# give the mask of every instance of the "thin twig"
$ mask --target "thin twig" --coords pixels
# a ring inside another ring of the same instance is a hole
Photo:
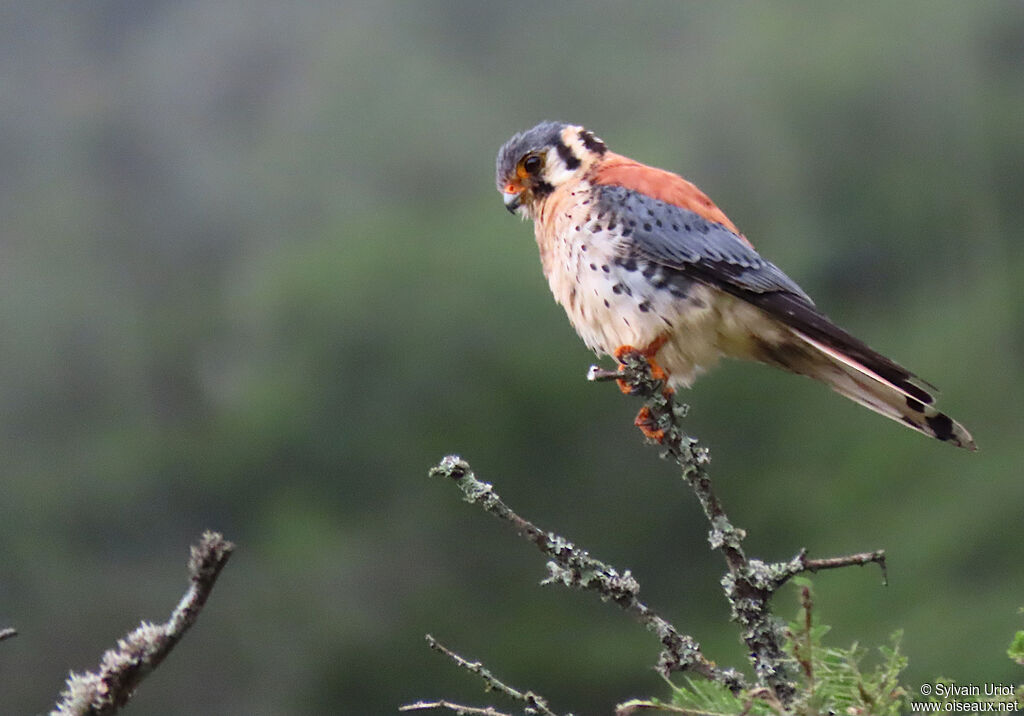
[[[531,691],[523,692],[509,686],[498,679],[479,661],[469,661],[441,644],[432,636],[428,634],[426,639],[430,647],[448,657],[461,667],[481,678],[485,683],[488,691],[492,690],[504,694],[514,700],[524,702],[529,708],[546,716],[557,716],[548,706],[545,698]]]
[[[490,706],[486,707],[476,707],[464,705],[444,700],[439,700],[435,701],[420,701],[402,706],[397,709],[401,712],[420,710],[447,709],[454,712],[459,716],[511,716],[511,714],[499,711]]]
[[[793,652],[804,673],[807,684],[807,691],[810,697],[813,698],[815,687],[815,679],[813,659],[813,598],[809,587],[803,586],[800,593],[800,602],[804,620],[802,631],[795,633],[791,632],[790,637],[793,644]]]
[[[658,669],[663,674],[688,671],[722,684],[737,692],[746,686],[742,675],[734,669],[720,669],[703,655],[698,642],[688,635],[682,634],[671,624],[638,599],[639,584],[628,570],[620,574],[617,569],[596,559],[561,536],[542,530],[513,511],[494,490],[492,485],[477,480],[468,463],[457,456],[447,456],[429,473],[433,476],[443,476],[455,482],[464,493],[464,499],[482,507],[488,512],[513,525],[517,531],[552,560],[547,564],[549,576],[543,583],[559,583],[572,587],[598,592],[603,600],[610,601],[632,615],[659,638],[664,648],[659,658]]]
[[[861,566],[873,563],[879,565],[882,575],[882,584],[888,586],[885,550],[880,550],[836,557],[813,559],[807,558],[807,549],[801,549],[797,555],[787,562],[781,562],[764,565],[764,570],[769,576],[769,587],[773,592],[792,578],[806,572],[815,573],[820,571],[851,566]],[[750,560],[752,564],[759,563],[755,560]]]
[[[803,571],[814,573],[819,571],[850,566],[861,566],[871,563],[878,564],[882,573],[883,584],[888,585],[885,550],[880,550],[838,557],[816,559],[808,559],[804,557]]]
[[[51,712],[51,716],[104,716],[115,713],[128,702],[141,681],[158,666],[197,619],[220,573],[235,546],[216,532],[205,532],[199,543],[192,547],[188,566],[191,584],[167,622],[158,625],[145,622],[121,639],[115,648],[103,653],[98,671],[69,675],[61,699]]]

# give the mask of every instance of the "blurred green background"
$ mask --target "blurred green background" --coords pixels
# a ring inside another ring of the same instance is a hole
[[[1,712],[16,714],[46,711],[69,669],[94,668],[101,652],[141,619],[164,620],[184,588],[187,547],[206,528],[220,529],[239,546],[195,629],[140,690],[130,714],[385,714],[418,697],[501,703],[424,645],[426,631],[514,684],[546,694],[557,710],[604,714],[626,697],[667,694],[653,670],[657,640],[592,595],[538,587],[544,560],[526,543],[425,473],[445,453],[460,452],[520,513],[638,576],[647,602],[702,642],[712,659],[746,665],[717,582],[724,564],[706,548],[706,526],[691,494],[630,425],[637,403],[583,377],[593,360],[549,295],[529,226],[508,217],[493,186],[493,154],[509,135],[547,118],[586,124],[620,153],[683,173],[707,191],[763,252],[800,283],[836,321],[944,389],[942,405],[971,429],[982,449],[973,455],[925,439],[803,380],[754,365],[725,364],[692,391],[690,427],[712,449],[718,490],[756,557],[789,558],[803,545],[816,557],[885,547],[890,555],[890,587],[870,568],[818,576],[818,616],[833,625],[833,642],[877,645],[904,627],[911,685],[941,675],[974,683],[1019,681],[1021,672],[1005,655],[1024,597],[1021,458],[1024,327],[1020,298],[1024,268],[1024,4],[1019,2],[553,3],[100,0],[82,3],[5,3],[0,12],[0,623],[22,633],[0,647]],[[794,615],[796,598],[784,592],[777,612]]]

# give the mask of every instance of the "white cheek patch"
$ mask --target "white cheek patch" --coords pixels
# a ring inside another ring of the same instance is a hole
[[[554,186],[558,186],[573,178],[578,170],[570,170],[560,156],[556,148],[549,148],[545,156],[545,165],[548,169],[545,173],[545,180]]]

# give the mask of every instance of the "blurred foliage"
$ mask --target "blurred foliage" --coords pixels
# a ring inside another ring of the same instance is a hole
[[[786,652],[799,666],[800,680],[791,713],[812,716],[823,714],[839,714],[881,716],[899,716],[909,711],[908,691],[900,685],[900,677],[909,660],[901,653],[902,632],[897,631],[890,638],[890,646],[879,647],[872,666],[865,665],[869,658],[868,650],[855,642],[848,649],[823,644],[830,626],[814,623],[810,580],[798,577],[793,581],[801,590],[801,608],[795,621],[790,624]],[[673,685],[672,705],[708,715],[747,714],[769,716],[780,712],[780,705],[746,695],[735,696],[722,685],[687,678],[684,685]]]
[[[92,667],[105,645],[144,618],[163,619],[180,589],[180,551],[206,527],[221,530],[240,546],[195,631],[139,692],[132,714],[225,713],[254,714],[391,713],[399,703],[450,693],[461,680],[422,645],[424,631],[483,659],[498,672],[585,713],[662,687],[651,669],[658,645],[619,614],[582,596],[535,588],[544,571],[531,553],[424,477],[441,455],[460,451],[526,515],[639,576],[648,602],[694,636],[721,662],[743,662],[696,505],[630,426],[635,404],[583,379],[590,357],[546,291],[529,228],[507,217],[493,188],[493,153],[510,134],[547,117],[587,124],[618,151],[690,176],[841,324],[944,388],[943,406],[972,430],[982,450],[973,456],[921,438],[802,380],[750,365],[725,365],[693,390],[690,428],[713,448],[716,485],[755,555],[768,559],[887,548],[892,584],[883,590],[874,574],[849,569],[818,580],[818,601],[839,642],[876,643],[903,627],[910,684],[939,672],[964,681],[1008,681],[1016,666],[1001,655],[1024,587],[1020,476],[1024,333],[1020,296],[1024,215],[1024,5],[1018,2],[650,3],[326,2],[99,0],[87,3],[7,3],[0,11],[0,213],[0,468],[0,623],[22,633],[0,649],[4,713],[40,713],[56,695],[68,670]]]
[[[1024,630],[1017,630],[1007,652],[1008,657],[1020,665],[1024,667]],[[1020,608],[1019,612],[1024,614],[1024,608]]]
[[[950,706],[935,711],[984,712],[987,704],[997,705],[992,711],[1013,712],[1024,706],[1024,686],[1018,686],[1019,680],[1004,683],[960,684],[958,692],[954,680],[939,678],[912,687],[902,682],[902,675],[908,664],[908,658],[901,652],[902,632],[897,630],[890,638],[890,646],[879,647],[873,660],[865,648],[856,643],[847,649],[824,645],[824,639],[831,627],[814,623],[810,580],[798,577],[794,581],[801,589],[801,609],[795,621],[790,624],[786,651],[800,666],[800,681],[791,713],[812,716],[823,714],[840,714],[876,716],[898,716],[909,713],[926,712],[923,704],[942,704]],[[666,713],[681,712],[714,716],[744,714],[769,716],[781,712],[781,705],[746,694],[735,695],[722,685],[707,681],[685,678],[680,685],[672,684],[672,704],[660,703],[654,700],[640,703],[657,707]]]

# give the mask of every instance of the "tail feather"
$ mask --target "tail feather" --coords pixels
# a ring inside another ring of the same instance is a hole
[[[862,371],[927,405],[934,401],[933,393],[937,392],[936,388],[885,356],[872,349],[864,343],[835,324],[800,295],[785,291],[773,291],[760,294],[753,294],[741,296],[745,300],[757,306],[787,327],[802,340],[841,363]]]
[[[824,383],[840,394],[884,416],[897,421],[923,434],[972,451],[977,449],[971,434],[959,423],[932,406],[935,397],[921,386],[925,383],[906,371],[907,379],[892,381],[882,376],[890,372],[891,360],[884,358],[886,371],[876,371],[869,365],[805,335],[794,329],[794,334],[813,350],[804,354],[804,360],[784,366],[791,371],[807,375]]]

